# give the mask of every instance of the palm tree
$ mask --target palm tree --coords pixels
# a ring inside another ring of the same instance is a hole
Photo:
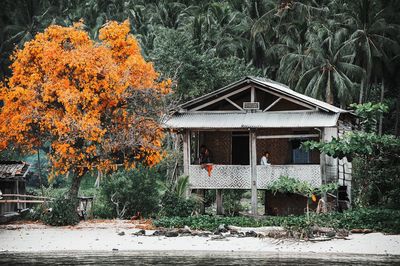
[[[357,85],[355,81],[357,81],[364,77],[364,70],[351,62],[353,57],[345,48],[344,38],[346,37],[345,30],[340,30],[333,32],[329,30],[323,25],[316,23],[309,28],[308,37],[313,43],[307,42],[308,48],[298,47],[303,50],[299,50],[288,54],[282,58],[279,71],[281,76],[286,78],[288,83],[293,82],[293,75],[300,74],[295,89],[313,97],[323,100],[331,104],[339,104],[344,107],[351,103],[357,91]]]
[[[318,15],[327,13],[327,8],[317,6],[314,1],[279,0],[281,1],[268,0],[264,2],[264,13],[254,21],[251,31],[251,35],[254,45],[253,56],[256,63],[259,60],[258,55],[261,52],[263,62],[258,62],[256,65],[270,64],[279,65],[280,58],[289,52],[293,52],[296,48],[297,44],[305,44],[305,34],[309,22],[316,19]],[[273,70],[271,78],[276,78]]]
[[[0,48],[0,65],[1,67],[0,78],[8,72],[9,58],[10,55],[16,46],[21,47],[25,42],[30,40],[39,32],[49,25],[52,21],[51,15],[53,14],[56,8],[51,5],[50,1],[41,1],[37,2],[33,0],[23,1],[25,0],[16,0],[14,1],[5,2],[2,8],[4,13],[3,20],[7,23],[4,28],[1,28],[2,42]]]
[[[395,38],[400,34],[400,28],[398,24],[387,23],[382,9],[375,3],[369,0],[360,0],[355,3],[353,8],[347,8],[344,13],[339,15],[337,19],[344,19],[343,26],[349,29],[351,33],[344,46],[351,46],[355,53],[355,63],[364,68],[366,72],[365,80],[363,78],[359,97],[359,103],[363,102],[369,86],[373,77],[374,70],[374,66],[387,66],[394,55],[398,54],[400,47]]]

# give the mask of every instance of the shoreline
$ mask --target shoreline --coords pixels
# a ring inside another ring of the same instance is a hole
[[[96,223],[84,222],[76,226],[54,227],[41,224],[13,224],[0,226],[0,254],[11,253],[31,253],[64,252],[105,252],[109,251],[126,252],[176,252],[180,254],[185,252],[226,253],[258,253],[289,254],[302,255],[307,254],[313,256],[317,254],[334,254],[342,256],[346,254],[365,256],[400,256],[400,235],[385,235],[381,233],[357,234],[352,234],[346,239],[335,239],[317,242],[291,239],[284,239],[245,237],[228,237],[219,239],[212,235],[208,236],[180,236],[176,237],[156,236],[149,236],[156,230],[146,230],[146,236],[139,236],[133,235],[141,229],[139,225],[128,221],[105,221]]]

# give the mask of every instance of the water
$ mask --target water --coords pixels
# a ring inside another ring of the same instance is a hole
[[[342,265],[400,265],[400,256],[382,256],[366,255],[306,253],[298,254],[269,253],[213,252],[181,252],[177,251],[169,252],[162,251],[158,252],[118,251],[112,252],[108,251],[100,252],[69,252],[23,253],[14,253],[4,252],[0,253],[0,265],[172,265],[263,265]]]

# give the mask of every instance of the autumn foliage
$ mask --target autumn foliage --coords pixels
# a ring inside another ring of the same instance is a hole
[[[138,161],[148,165],[155,165],[161,159],[161,142],[164,134],[157,120],[160,114],[159,102],[165,94],[169,92],[169,81],[160,81],[158,73],[154,69],[152,64],[144,60],[138,42],[129,32],[129,21],[120,24],[116,22],[109,22],[100,30],[99,41],[91,40],[88,34],[82,28],[82,24],[78,23],[71,27],[51,26],[24,45],[24,49],[16,50],[13,56],[12,75],[0,88],[0,99],[5,104],[0,110],[0,150],[6,149],[11,143],[29,152],[50,142],[50,156],[54,173],[64,174],[68,172],[79,177],[88,170],[97,169],[105,171],[115,168],[115,164],[121,164],[128,168],[133,168]]]

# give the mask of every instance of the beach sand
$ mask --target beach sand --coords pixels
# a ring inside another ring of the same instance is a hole
[[[53,227],[40,224],[17,224],[0,226],[0,252],[37,252],[60,251],[110,251],[114,250],[125,251],[205,251],[228,252],[236,251],[247,252],[310,253],[341,253],[387,255],[400,255],[400,235],[385,235],[381,233],[359,234],[352,234],[346,239],[334,239],[329,241],[315,242],[286,239],[260,238],[247,237],[243,238],[233,237],[228,237],[224,239],[212,240],[212,236],[208,237],[192,236],[171,237],[157,236],[136,236],[132,234],[138,231],[134,224],[127,221],[107,221],[94,223],[81,223],[77,226],[71,227]],[[146,235],[152,234],[155,230],[146,230]]]

